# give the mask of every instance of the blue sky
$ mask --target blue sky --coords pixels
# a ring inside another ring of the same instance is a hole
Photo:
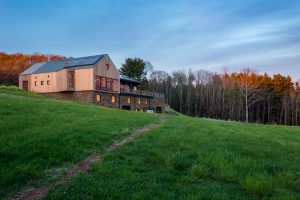
[[[11,53],[15,52],[57,54],[76,57],[106,53],[110,54],[116,66],[120,67],[126,57],[140,57],[152,63],[155,68],[169,72],[180,69],[205,69],[221,73],[225,66],[231,71],[238,71],[246,67],[252,68],[261,73],[266,72],[270,74],[279,73],[290,75],[295,79],[300,78],[300,0],[218,0],[213,1],[173,0],[102,0],[87,0],[83,1],[69,0],[18,0],[0,0],[0,51]]]

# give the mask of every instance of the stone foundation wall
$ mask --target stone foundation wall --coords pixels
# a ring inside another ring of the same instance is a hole
[[[161,112],[165,112],[165,103],[163,98],[151,97],[145,97],[130,95],[121,95],[113,93],[93,91],[69,91],[67,92],[45,93],[43,95],[53,98],[57,99],[70,100],[82,102],[87,103],[91,103],[107,107],[114,108],[127,109],[137,111],[144,111],[148,109],[151,109],[155,111],[161,107]],[[130,98],[130,103],[128,103],[128,98]]]
[[[74,91],[76,92],[70,91],[66,91],[64,92],[46,93],[42,93],[42,95],[57,99],[68,100],[72,100],[87,103],[93,103],[93,91]]]
[[[161,112],[164,113],[165,111],[165,102],[164,98],[156,97],[154,97],[151,101],[151,102],[150,106],[154,109],[156,110],[159,106],[161,108]]]
[[[119,108],[119,95],[114,93],[110,93],[100,92],[94,91],[93,94],[93,103],[99,105],[112,108]],[[112,100],[114,95],[114,103]],[[98,97],[96,96],[99,95]]]
[[[130,107],[130,110],[143,111],[147,110],[148,109],[157,110],[158,107],[161,108],[161,112],[164,112],[165,110],[165,103],[163,98],[151,97],[144,97],[129,95],[120,95],[120,106],[121,110],[125,105],[127,108]],[[130,98],[130,103],[128,103],[128,98]]]
[[[130,107],[130,110],[143,111],[150,108],[149,104],[150,100],[150,98],[146,97],[140,97],[129,95],[120,95],[120,107],[121,109],[125,107],[123,106]],[[130,98],[130,103],[128,103],[128,98]]]

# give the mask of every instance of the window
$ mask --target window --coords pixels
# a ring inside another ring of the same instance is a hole
[[[107,83],[106,80],[107,82],[106,77],[101,77],[101,90],[107,90]]]
[[[47,85],[50,85],[50,80],[47,80]]]
[[[41,85],[44,85],[44,81],[41,81]]]
[[[116,102],[116,98],[113,94],[112,99],[112,103],[115,103]]]
[[[34,85],[37,86],[37,81],[36,82],[35,80]]]
[[[113,91],[113,79],[107,78],[107,91]]]
[[[48,75],[48,78],[50,78],[50,75]]]
[[[96,90],[101,90],[101,77],[100,76],[96,76],[96,81],[95,79],[96,85]]]
[[[74,88],[75,82],[75,72],[73,71],[69,71],[68,74],[68,87],[70,88]]]
[[[148,104],[148,100],[146,98],[145,102],[146,106]]]
[[[96,76],[95,80],[95,84],[96,90],[113,91],[115,91],[114,86],[114,81],[116,80],[109,78],[100,76]]]
[[[139,97],[137,102],[139,103],[137,104],[141,104],[141,99]]]
[[[96,101],[99,102],[101,101],[101,97],[98,93],[96,96]]]
[[[109,64],[106,64],[106,69],[109,70]]]
[[[127,103],[130,104],[131,102],[131,98],[129,96],[127,99]]]
[[[35,76],[35,79],[37,79],[37,76]]]

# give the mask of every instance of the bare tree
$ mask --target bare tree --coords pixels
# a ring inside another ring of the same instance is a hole
[[[245,68],[239,75],[237,78],[237,82],[241,92],[244,97],[245,101],[245,120],[247,124],[249,121],[249,108],[254,104],[259,101],[264,100],[265,96],[264,88],[262,88],[259,81],[259,77],[255,72],[248,68]]]
[[[174,84],[176,84],[178,88],[179,105],[179,109],[182,114],[183,112],[183,99],[184,85],[186,85],[186,75],[184,71],[178,71],[173,73],[174,80]]]

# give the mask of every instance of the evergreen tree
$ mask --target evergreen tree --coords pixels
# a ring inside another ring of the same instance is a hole
[[[142,82],[142,87],[143,89],[147,89],[149,84],[147,78],[147,74],[150,69],[147,67],[146,63],[143,59],[139,58],[127,58],[125,61],[125,62],[120,69],[120,73],[123,75],[130,76],[128,77],[133,78]]]

